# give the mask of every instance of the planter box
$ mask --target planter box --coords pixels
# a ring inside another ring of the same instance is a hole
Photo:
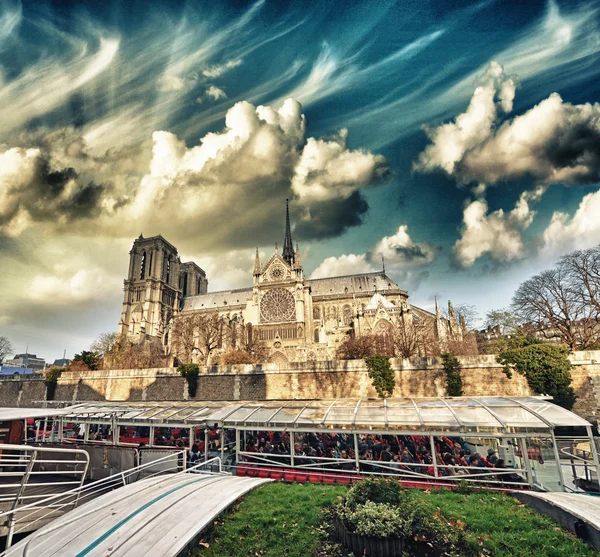
[[[366,536],[348,531],[343,522],[336,516],[334,522],[335,531],[337,537],[343,545],[357,555],[365,555],[371,557],[396,557],[401,554],[405,546],[404,540],[400,538],[382,538]]]

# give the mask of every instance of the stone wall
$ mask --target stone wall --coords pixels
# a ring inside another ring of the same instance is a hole
[[[364,360],[302,363],[226,366],[203,368],[199,377],[196,400],[261,400],[292,399],[299,400],[345,398],[373,398],[377,396],[371,384]],[[73,401],[180,401],[188,399],[187,384],[175,368],[136,370],[103,370],[84,372],[64,372],[58,382],[54,400]],[[461,357],[463,388],[465,396],[484,396],[488,395],[525,396],[531,394],[525,378],[515,372],[510,380],[492,356]],[[440,358],[391,360],[396,376],[395,397],[433,397],[446,395],[446,381]],[[571,357],[574,365],[572,372],[573,384],[578,398],[574,410],[588,419],[594,419],[600,410],[600,351],[594,352],[577,352]],[[16,377],[0,378],[0,406],[29,406],[44,399],[45,387],[41,377]]]

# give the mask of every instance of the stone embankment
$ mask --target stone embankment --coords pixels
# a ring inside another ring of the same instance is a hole
[[[217,366],[201,369],[195,400],[299,400],[343,398],[375,398],[377,392],[372,388],[364,360],[305,363]],[[156,368],[127,370],[103,370],[84,372],[64,372],[58,382],[54,400],[71,401],[183,401],[189,399],[185,380],[179,374],[176,368]],[[510,380],[492,355],[461,357],[464,396],[526,396],[531,394],[525,378],[515,372]],[[392,363],[396,376],[395,397],[437,397],[446,395],[445,375],[440,358],[414,358],[409,360],[393,359]],[[574,352],[571,358],[573,363],[572,378],[578,399],[574,410],[584,417],[593,420],[600,411],[600,351]],[[27,406],[45,399],[44,380],[38,377],[16,376],[0,379],[0,406]]]

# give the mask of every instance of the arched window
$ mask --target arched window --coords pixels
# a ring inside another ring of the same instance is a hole
[[[320,319],[320,311],[319,307],[313,307],[313,319],[318,320]]]
[[[166,261],[166,266],[165,281],[168,285],[170,283],[171,269],[171,261],[170,256]]]
[[[146,266],[146,252],[144,251],[143,250],[142,255],[140,269],[140,276],[139,278],[141,279],[145,278]]]
[[[152,275],[153,255],[154,251],[153,249],[150,253],[148,269],[148,276],[152,276]]]
[[[319,330],[317,327],[314,331],[314,341],[315,343],[319,343]]]
[[[185,272],[181,274],[180,283],[180,287],[182,291],[182,296],[187,296],[188,290],[188,274],[189,273]]]
[[[352,320],[352,311],[350,305],[345,305],[343,308],[343,323],[345,326],[349,326]]]

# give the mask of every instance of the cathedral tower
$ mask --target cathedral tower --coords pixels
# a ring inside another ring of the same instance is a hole
[[[145,238],[141,235],[135,240],[131,250],[128,277],[124,282],[124,302],[118,332],[140,342],[149,337],[153,337],[165,342],[165,336],[172,316],[179,309],[180,289],[180,260],[177,253],[177,249],[161,236]],[[196,272],[192,280],[196,289],[198,281],[202,281],[202,277]],[[205,291],[205,286],[201,285],[201,289]]]

